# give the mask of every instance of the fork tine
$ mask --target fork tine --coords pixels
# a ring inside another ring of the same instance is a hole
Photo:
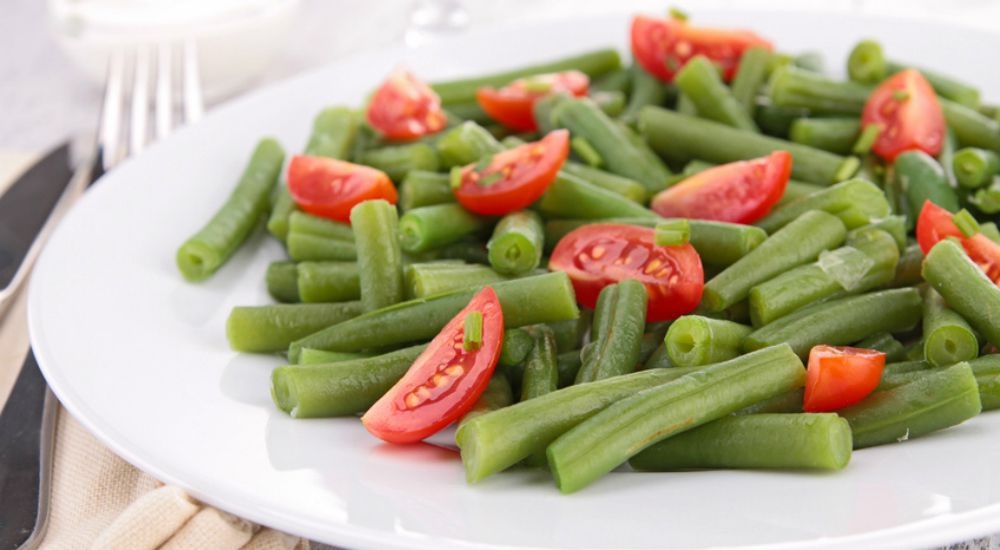
[[[172,88],[173,82],[172,47],[168,44],[162,43],[158,46],[157,69],[155,110],[156,116],[156,139],[164,139],[172,130],[173,106]]]
[[[204,108],[200,80],[197,44],[192,38],[183,43],[183,94],[182,98],[184,104],[185,122],[189,124],[196,122],[201,118]]]
[[[128,156],[133,156],[142,151],[147,141],[147,123],[149,104],[149,76],[150,55],[148,47],[144,45],[136,47],[134,62],[131,101]]]
[[[121,142],[122,108],[124,97],[123,91],[124,71],[124,54],[120,51],[114,51],[109,56],[107,73],[98,132],[98,144],[100,151],[102,170],[107,171],[117,163]]]

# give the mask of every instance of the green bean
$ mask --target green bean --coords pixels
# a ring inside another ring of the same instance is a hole
[[[849,423],[834,413],[806,414],[779,414],[773,413],[726,417],[654,444],[630,459],[629,464],[635,469],[645,471],[669,471],[695,468],[752,469],[806,469],[839,470],[844,468],[850,460],[852,448],[852,435]]]
[[[654,213],[641,205],[614,192],[597,186],[569,174],[561,173],[549,187],[538,203],[538,208],[544,216],[556,218],[572,218],[595,219],[618,217],[640,217],[657,218]]]
[[[790,128],[790,139],[794,142],[842,155],[850,154],[861,132],[860,122],[855,118],[800,118],[794,121]]]
[[[481,232],[489,226],[486,219],[471,213],[455,202],[416,208],[406,212],[399,220],[399,237],[401,249],[409,253],[419,253],[459,241],[466,237]]]
[[[612,92],[591,92],[589,97],[604,113],[610,117],[620,117],[626,108],[626,98],[625,94],[618,92]]]
[[[774,70],[768,85],[768,97],[773,104],[784,107],[796,107],[810,109],[814,114],[835,115],[856,115],[860,114],[871,92],[870,86],[848,81],[835,81],[821,74],[789,66]]]
[[[381,144],[383,140],[380,133],[373,128],[366,121],[361,123],[353,146],[348,160],[355,163],[358,163],[364,152]]]
[[[544,450],[557,437],[611,404],[633,395],[642,390],[670,382],[702,368],[688,369],[675,368],[671,369],[656,369],[606,379],[582,385],[575,385],[483,415],[463,424],[456,433],[456,442],[460,448],[468,483],[474,483],[512,466],[527,457]]]
[[[665,343],[661,342],[646,361],[643,364],[640,370],[663,368],[674,368],[674,366],[670,359]]]
[[[327,351],[310,349],[306,348],[301,351],[298,364],[302,365],[325,364],[360,359],[374,356],[368,353],[331,352]]]
[[[395,207],[383,199],[360,202],[351,209],[350,217],[358,259],[357,259],[361,300],[365,311],[372,311],[387,307],[403,300],[404,294],[402,257],[398,238],[398,215]]]
[[[398,206],[404,212],[420,207],[455,202],[456,199],[450,187],[450,175],[418,170],[414,170],[409,172],[400,185],[399,190]]]
[[[354,236],[350,225],[315,216],[302,212],[294,212],[289,215],[288,222],[288,231],[293,233],[304,234],[350,242],[354,242]]]
[[[372,149],[364,152],[359,159],[359,163],[364,164],[385,172],[394,182],[401,182],[411,170],[438,171],[440,164],[437,153],[433,147],[427,143],[417,142],[411,144],[387,146],[376,149]]]
[[[980,232],[984,234],[988,238],[994,242],[1000,244],[1000,230],[994,222],[988,222],[980,224]]]
[[[820,253],[818,261],[789,270],[752,288],[749,295],[750,316],[754,327],[761,327],[801,308],[826,299],[864,292],[881,286],[891,281],[894,276],[899,258],[899,251],[893,239],[884,231],[874,229],[867,232],[858,234],[844,247]]]
[[[407,296],[411,298],[424,298],[448,292],[501,281],[506,279],[488,266],[460,264],[415,263],[406,267],[404,271],[405,288]]]
[[[873,40],[862,40],[850,52],[847,63],[847,70],[850,80],[864,84],[879,84],[887,75],[886,63],[880,44]]]
[[[637,117],[640,109],[648,105],[654,105],[661,106],[665,104],[669,95],[668,86],[650,74],[637,64],[633,64],[629,71],[631,90],[627,105],[620,117],[626,121],[634,121]]]
[[[745,407],[734,413],[736,415],[749,415],[779,413],[803,413],[804,389],[799,388],[794,390],[788,391]]]
[[[640,112],[639,126],[652,148],[670,161],[680,163],[693,159],[699,159],[717,163],[724,163],[761,157],[777,150],[787,150],[793,157],[792,177],[806,182],[827,185],[850,177],[856,169],[856,160],[787,141],[733,128],[710,121],[686,116],[655,107],[646,107]]]
[[[348,158],[355,142],[363,117],[358,111],[345,107],[331,107],[323,110],[314,118],[312,130],[305,149],[305,155],[314,156],[319,156],[343,160]]]
[[[954,79],[945,75],[922,68],[917,68],[939,96],[960,104],[971,109],[978,109],[980,105],[980,91],[972,86]],[[889,75],[913,66],[911,65],[890,61],[886,61],[886,67]]]
[[[952,165],[958,184],[967,189],[974,189],[982,187],[993,181],[994,177],[1000,174],[1000,156],[994,151],[971,147],[967,147],[955,152]]]
[[[859,403],[838,411],[851,425],[855,449],[907,440],[959,424],[979,414],[982,408],[976,379],[968,363],[961,363],[923,376],[912,382],[888,390],[875,392]]]
[[[904,216],[893,215],[872,221],[872,223],[853,229],[848,232],[847,239],[851,240],[859,235],[876,229],[884,231],[892,237],[896,244],[899,251],[904,251],[907,245],[907,231],[905,225],[905,220]]]
[[[674,81],[679,90],[694,102],[701,117],[740,129],[757,132],[757,128],[751,117],[723,82],[716,67],[705,56],[699,55],[689,60],[677,74]]]
[[[942,99],[940,103],[949,127],[953,130],[958,141],[962,146],[982,148],[1000,152],[1000,121],[984,116],[974,109],[954,102]]]
[[[649,193],[653,193],[663,189],[670,173],[660,160],[648,151],[648,147],[644,144],[630,139],[630,130],[619,125],[601,111],[591,101],[584,99],[575,99],[561,103],[551,114],[556,123],[568,129],[574,137],[584,137],[603,158],[608,171],[633,179],[644,185]]]
[[[282,241],[286,240],[288,230],[289,216],[297,210],[297,205],[291,196],[285,184],[279,181],[277,181],[273,192],[271,208],[266,225],[268,231],[279,240]]]
[[[288,303],[294,303],[300,301],[299,291],[297,282],[298,274],[297,263],[289,261],[281,261],[277,262],[272,262],[268,267],[266,274],[266,285],[269,293],[273,298],[279,302]]]
[[[296,282],[301,301],[309,303],[338,302],[361,299],[361,293],[358,263],[350,260],[350,262],[302,262],[298,265]]]
[[[272,373],[271,382],[272,399],[278,408],[295,418],[313,418],[346,416],[364,412],[388,391],[407,371],[427,346],[419,345],[376,356],[324,364],[288,365],[276,368]]]
[[[527,210],[509,213],[497,223],[487,246],[490,264],[498,273],[506,275],[522,275],[538,267],[544,247],[544,229],[540,217],[534,212]]]
[[[584,336],[590,328],[590,323],[592,316],[589,310],[581,311],[580,317],[576,319],[555,322],[547,324],[552,330],[556,340],[557,352],[562,352],[579,349]]]
[[[534,118],[540,134],[546,134],[560,127],[556,122],[553,115],[556,109],[564,103],[572,100],[572,96],[564,92],[560,92],[547,95],[535,101],[532,110]]]
[[[264,139],[258,143],[239,181],[225,202],[213,216],[209,222],[179,247],[176,254],[176,263],[183,276],[190,281],[204,280],[214,274],[232,255],[245,240],[268,208],[269,196],[281,169],[285,154],[280,146],[274,139]]]
[[[512,388],[506,376],[497,371],[490,379],[486,388],[470,409],[464,414],[459,423],[459,426],[471,419],[486,413],[506,407],[514,403]]]
[[[478,124],[489,124],[494,120],[482,109],[477,100],[473,99],[470,101],[450,104],[444,110],[450,122],[454,121],[459,123],[464,122],[474,122]]]
[[[469,289],[422,299],[416,299],[375,311],[300,339],[290,346],[290,357],[294,362],[300,349],[306,347],[334,351],[356,351],[398,345],[432,338],[453,317],[464,307],[479,289],[481,284]],[[511,327],[576,318],[579,314],[572,287],[565,272],[547,274],[500,282],[491,285],[499,297],[506,327]]]
[[[993,182],[988,186],[976,190],[974,194],[970,195],[967,199],[969,203],[976,207],[976,209],[985,214],[995,214],[1000,212],[1000,178],[994,178]]]
[[[576,70],[580,71],[595,79],[620,68],[621,64],[619,53],[614,49],[608,48],[588,52],[561,59],[488,75],[432,84],[431,88],[437,93],[444,105],[475,101],[477,90],[482,87],[502,87],[517,79],[539,74]]]
[[[995,346],[1000,346],[1000,325],[995,318],[1000,309],[1000,289],[968,257],[959,244],[945,240],[935,245],[927,255],[923,265],[922,274],[924,278],[945,300],[950,308],[960,315],[988,341]]]
[[[644,285],[633,279],[628,279],[606,287],[600,293],[595,311],[591,337],[595,345],[592,353],[585,357],[576,379],[577,384],[593,382],[599,380],[633,372],[639,363],[640,345],[644,330],[648,295]]]
[[[566,161],[562,168],[562,173],[574,176],[598,187],[614,192],[640,204],[644,203],[647,193],[645,187],[636,181],[619,175],[571,161]]]
[[[791,126],[796,119],[808,117],[812,114],[808,109],[788,107],[779,107],[768,102],[766,98],[762,102],[758,96],[757,108],[755,114],[755,122],[765,134],[779,138],[788,138],[790,133]]]
[[[498,365],[508,367],[508,375],[514,385],[520,385],[523,372],[523,364],[534,345],[533,337],[523,328],[510,329],[505,331],[500,356],[498,360]],[[516,367],[516,371],[511,370]]]
[[[634,80],[632,72],[636,70],[643,70],[637,65],[633,65],[628,68],[621,68],[613,70],[596,79],[592,79],[590,86],[590,90],[595,91],[617,91],[625,94],[629,94]]]
[[[574,157],[582,160],[584,164],[595,169],[601,167],[604,163],[603,159],[600,155],[586,139],[582,137],[573,137],[570,142],[570,147]]]
[[[896,274],[889,286],[896,287],[910,286],[923,281],[921,272],[924,256],[918,244],[913,244],[906,247],[901,254],[899,262],[897,265]]]
[[[655,226],[654,243],[658,246],[676,246],[690,243],[690,238],[691,230],[689,221],[684,218],[674,218],[662,221]]]
[[[958,198],[953,188],[949,185],[947,177],[942,167],[934,158],[919,150],[904,152],[897,157],[893,165],[894,176],[897,180],[897,185],[904,191],[908,205],[907,227],[912,230],[916,224],[916,219],[920,212],[925,201],[929,200],[939,206],[951,212],[957,212],[959,208]]]
[[[808,211],[778,231],[753,250],[728,267],[705,284],[702,303],[712,312],[721,311],[747,298],[751,288],[791,268],[815,260],[822,251],[840,244],[846,236],[846,230],[843,223],[835,217],[822,211]]]
[[[889,205],[883,192],[873,184],[863,179],[852,179],[829,187],[822,191],[799,199],[774,209],[771,213],[756,224],[770,234],[779,229],[809,210],[819,210],[837,216],[849,230],[866,225],[890,215]]]
[[[296,261],[352,261],[357,259],[357,252],[354,243],[334,238],[294,232],[289,231],[286,244],[289,256]]]
[[[911,329],[921,318],[921,300],[918,290],[911,288],[904,288],[851,296],[808,306],[783,317],[756,330],[744,340],[743,349],[749,351],[787,342],[800,357],[806,357],[812,347],[819,344],[838,345],[847,345],[882,332],[898,332]]]
[[[901,361],[905,355],[906,351],[902,343],[897,340],[889,333],[880,333],[860,341],[853,345],[854,347],[879,351],[885,354],[885,362]]]
[[[757,95],[766,81],[769,71],[769,65],[772,55],[769,49],[761,46],[756,46],[746,50],[741,57],[739,68],[731,84],[731,93],[741,105],[746,113],[751,117],[755,115]]]
[[[992,354],[979,357],[968,362],[976,378],[983,410],[994,410],[1000,407],[1000,355],[996,354]]]
[[[233,308],[226,322],[226,334],[231,348],[237,351],[254,353],[282,351],[288,347],[291,342],[358,316],[363,311],[359,302],[345,302],[333,304],[284,304],[260,306],[242,306]]]
[[[725,416],[763,399],[803,386],[805,373],[801,363],[787,346],[779,346],[710,366],[698,373],[682,377],[674,382],[645,390],[615,403],[580,423],[556,439],[547,449],[550,469],[561,492],[570,493],[586,486],[649,446],[669,437]]]
[[[778,204],[779,207],[803,197],[812,195],[826,189],[826,187],[813,184],[798,182],[794,180],[789,180],[784,193],[781,198]]]
[[[552,331],[545,324],[538,327],[533,327],[531,331],[534,344],[525,361],[521,387],[520,401],[524,401],[542,396],[557,390],[559,375],[555,340]]]
[[[476,162],[482,158],[496,153],[505,149],[498,140],[484,128],[473,122],[466,122],[445,132],[436,144],[442,168],[450,168],[456,166],[462,166]]]
[[[948,308],[940,294],[930,287],[924,294],[923,321],[923,346],[925,360],[935,366],[945,366],[976,358],[979,351],[979,344],[976,336],[970,325],[958,314]]]
[[[923,360],[909,360],[905,361],[899,361],[886,364],[886,365],[883,371],[883,377],[914,372],[925,371],[931,370],[933,368],[930,364]]]
[[[561,388],[567,387],[574,384],[578,371],[582,364],[582,360],[580,350],[570,350],[572,351],[562,352],[557,357],[558,381],[558,387]]]
[[[685,116],[697,117],[698,113],[697,106],[691,98],[678,90],[678,96],[674,111]],[[641,109],[640,114],[641,116]]]
[[[820,73],[824,72],[824,60],[821,52],[813,50],[800,53],[793,58],[793,64],[797,67],[806,70]]]
[[[696,367],[728,360],[740,356],[742,339],[752,332],[753,328],[737,323],[695,315],[685,315],[674,321],[667,332],[664,341],[671,363],[680,367]]]

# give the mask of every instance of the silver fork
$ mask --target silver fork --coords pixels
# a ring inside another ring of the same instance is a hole
[[[95,147],[88,157],[75,172],[65,194],[36,238],[19,271],[27,272],[47,236],[79,195],[102,175],[128,157],[140,153],[152,140],[166,138],[179,123],[191,124],[200,119],[204,110],[196,45],[192,40],[177,44],[141,45],[132,50],[118,50],[110,55]],[[22,498],[7,500],[0,508],[0,523],[10,528],[9,532],[30,533],[18,544],[21,549],[35,549],[43,539],[48,517],[57,401],[42,379],[33,353],[30,349],[11,394],[0,415],[0,434],[15,434],[3,444],[11,447],[1,459],[9,459],[10,464],[0,463],[0,469],[20,473],[7,482],[4,491]],[[33,493],[37,497],[35,510],[25,509],[26,496]],[[152,133],[149,124],[150,114],[154,121]],[[32,472],[19,470],[26,467],[36,469]]]

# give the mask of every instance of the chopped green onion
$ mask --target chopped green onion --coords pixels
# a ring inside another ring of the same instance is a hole
[[[600,154],[586,139],[581,136],[577,136],[571,140],[571,146],[574,152],[587,164],[593,167],[598,167],[603,164],[603,160]]]
[[[505,178],[501,172],[493,172],[480,179],[477,183],[480,187],[484,187],[489,186]]]
[[[897,90],[892,93],[893,100],[894,99],[901,102],[906,101],[911,97],[908,91],[902,90]]]
[[[852,150],[853,154],[862,155],[867,154],[878,138],[882,130],[881,125],[877,124],[867,124],[864,127]]]
[[[676,246],[686,244],[690,241],[690,224],[687,219],[679,218],[660,222],[655,227],[655,244],[658,246]]]
[[[840,166],[834,176],[835,182],[840,182],[846,180],[855,174],[861,165],[860,160],[856,157],[851,156],[845,159]]]
[[[952,220],[965,237],[971,237],[980,231],[980,228],[978,223],[968,210],[962,209],[953,216]]]
[[[474,168],[478,173],[486,169],[491,163],[493,159],[493,155],[486,155],[478,160]]]
[[[473,311],[468,314],[464,321],[463,345],[464,351],[475,351],[481,348],[483,339],[483,314],[479,311]]]
[[[449,185],[452,190],[458,189],[461,185],[462,181],[462,174],[465,168],[461,166],[454,166],[451,170],[449,174]]]
[[[668,14],[670,18],[685,22],[689,20],[689,16],[687,13],[676,7],[669,7]]]
[[[525,90],[530,93],[537,93],[541,94],[549,92],[553,88],[553,83],[538,77],[523,79],[522,84]]]

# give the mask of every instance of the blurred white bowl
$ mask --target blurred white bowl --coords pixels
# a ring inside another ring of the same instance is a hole
[[[108,54],[118,48],[138,45],[177,42],[194,39],[198,46],[202,85],[206,98],[210,101],[222,98],[243,89],[264,71],[282,49],[299,7],[300,0],[48,0],[50,23],[60,45],[94,82],[104,82]]]

